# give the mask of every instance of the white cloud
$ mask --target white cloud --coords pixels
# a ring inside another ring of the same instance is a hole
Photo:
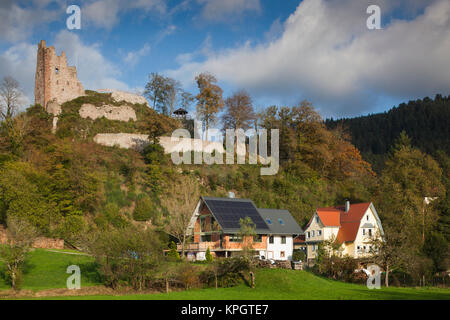
[[[120,20],[120,15],[129,10],[137,10],[142,13],[147,14],[152,11],[163,13],[166,11],[166,5],[164,0],[137,0],[133,1],[123,0],[99,0],[97,1],[86,1],[86,4],[82,8],[82,19],[88,23],[101,28],[110,29],[116,25]]]
[[[49,1],[41,0],[35,0],[36,7],[28,6],[23,6],[23,1],[2,0],[0,3],[0,40],[16,43],[25,40],[34,31],[36,27],[44,25],[60,18],[63,12],[60,6],[58,9],[45,9],[45,7]],[[60,1],[56,1],[58,6]],[[30,3],[24,2],[29,5]]]
[[[280,100],[293,102],[305,98],[320,106],[324,115],[344,115],[370,112],[380,97],[397,98],[416,98],[437,93],[448,94],[450,90],[450,8],[450,2],[445,0],[429,1],[424,12],[413,19],[405,20],[393,20],[381,30],[367,30],[366,25],[366,9],[370,1],[330,0],[304,0],[284,24],[284,30],[279,38],[260,45],[252,46],[248,43],[240,47],[207,54],[202,62],[187,61],[177,69],[165,71],[171,76],[187,82],[192,80],[196,73],[207,71],[214,73],[219,79],[236,88],[246,88],[258,98],[271,98],[276,97]],[[383,14],[396,10],[402,1],[389,2],[379,1]]]
[[[80,39],[77,34],[64,30],[57,34],[54,42],[54,46],[59,54],[61,51],[65,51],[68,58],[68,63],[77,67],[78,75],[79,80],[83,83],[85,89],[91,89],[95,90],[101,88],[107,88],[125,90],[129,89],[127,85],[118,79],[122,75],[119,67],[105,58],[100,51],[100,47],[98,44],[90,45],[84,44]]]
[[[78,78],[82,83],[85,89],[97,90],[102,88],[115,89],[130,91],[129,85],[119,80],[121,76],[121,72],[119,67],[105,58],[101,53],[99,45],[88,45],[83,43],[76,34],[64,30],[57,34],[54,43],[49,45],[54,45],[58,55],[62,50],[66,52],[68,59],[68,64],[77,66]],[[34,103],[34,85],[36,65],[37,44],[19,43],[0,53],[0,78],[9,75],[18,80],[28,100],[26,105]]]
[[[0,52],[0,78],[7,76],[11,76],[17,80],[26,97],[25,107],[33,103],[34,103],[34,75],[36,67],[36,63],[37,45],[33,45],[25,43],[20,43],[11,47],[7,50],[3,52]]]
[[[197,0],[197,2],[203,6],[201,13],[201,17],[207,21],[226,21],[229,19],[234,19],[239,16],[246,12],[261,12],[261,7],[260,0]]]
[[[138,63],[141,58],[147,55],[150,51],[150,46],[147,42],[142,48],[136,51],[131,51],[125,56],[124,61],[126,64],[132,67],[133,67]]]

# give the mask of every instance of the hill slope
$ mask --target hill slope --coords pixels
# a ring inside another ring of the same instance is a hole
[[[450,155],[450,96],[444,97],[440,95],[436,95],[435,99],[425,98],[423,100],[409,101],[407,104],[403,103],[387,112],[353,118],[347,118],[336,120],[330,119],[326,120],[327,127],[331,129],[341,125],[347,128],[352,138],[352,142],[361,152],[365,159],[372,163],[376,169],[379,169],[380,163],[380,157],[388,152],[394,141],[398,137],[402,130],[405,130],[408,135],[412,140],[412,144],[428,154],[433,154],[440,149]]]

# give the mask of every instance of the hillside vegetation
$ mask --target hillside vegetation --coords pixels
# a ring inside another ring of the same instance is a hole
[[[91,120],[79,118],[78,111],[83,103],[98,105],[112,103],[109,94],[92,93],[65,103],[56,135],[51,133],[52,118],[39,105],[30,107],[27,111],[0,123],[0,223],[5,224],[8,217],[16,217],[29,221],[42,235],[66,239],[67,244],[85,248],[86,236],[116,230],[131,230],[128,226],[148,226],[159,234],[165,249],[170,242],[166,227],[171,218],[167,206],[174,198],[178,190],[194,181],[199,194],[210,196],[225,196],[232,190],[238,198],[251,198],[258,207],[288,209],[301,226],[305,226],[317,207],[342,204],[347,198],[352,202],[374,202],[387,233],[402,236],[401,241],[391,241],[398,253],[395,264],[399,271],[407,273],[417,281],[423,276],[430,277],[448,266],[449,215],[448,188],[449,159],[444,152],[438,164],[432,157],[413,147],[405,134],[393,143],[385,170],[377,176],[341,128],[327,129],[324,122],[311,104],[305,102],[293,107],[269,107],[259,115],[258,126],[265,129],[280,129],[280,171],[274,176],[261,176],[258,165],[174,165],[158,144],[151,144],[141,152],[97,145],[91,139],[98,132],[146,132],[155,143],[158,136],[169,134],[181,125],[178,121],[143,106],[133,105],[138,115],[138,121],[120,122],[103,119]],[[423,217],[423,195],[438,198],[427,210],[427,216]],[[194,210],[195,204],[182,210]]]
[[[364,158],[373,164],[375,169],[378,173],[382,168],[387,157],[387,153],[399,135],[403,130],[411,139],[412,145],[429,154],[435,155],[440,150],[450,155],[450,145],[449,141],[450,133],[450,96],[437,95],[434,99],[426,98],[407,102],[409,103],[401,103],[398,107],[394,107],[387,112],[352,118],[347,118],[335,120],[331,119],[326,120],[326,124],[329,129],[333,129],[339,126],[343,126],[350,133],[352,142],[361,152]]]

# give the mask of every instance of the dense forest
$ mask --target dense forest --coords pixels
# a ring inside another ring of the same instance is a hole
[[[346,118],[337,120],[327,119],[326,124],[329,129],[333,129],[338,126],[342,126],[350,133],[352,142],[361,152],[364,158],[372,164],[376,172],[380,172],[383,166],[386,155],[395,140],[403,130],[411,139],[412,145],[429,154],[434,155],[440,150],[450,155],[450,96],[447,97],[437,94],[434,100],[427,97],[423,99],[403,103],[398,106],[391,109],[387,112],[352,118]]]

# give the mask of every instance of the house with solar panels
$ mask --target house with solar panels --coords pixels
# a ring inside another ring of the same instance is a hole
[[[189,259],[204,260],[206,251],[209,247],[211,253],[218,257],[230,257],[243,250],[243,244],[247,241],[251,241],[253,250],[261,259],[286,260],[291,260],[293,251],[293,239],[304,233],[288,210],[268,209],[260,209],[256,207],[252,200],[246,199],[227,198],[201,197],[193,213],[187,233],[192,236],[193,242],[184,246]],[[239,236],[240,230],[240,219],[250,218],[255,226],[255,236],[251,239],[243,239]],[[181,253],[181,244],[177,248]]]
[[[322,208],[318,208],[308,223],[305,230],[305,242],[307,246],[307,260],[309,264],[313,264],[317,256],[317,252],[320,243],[326,240],[330,240],[335,241],[341,244],[340,250],[342,255],[347,255],[354,258],[361,258],[370,256],[373,252],[372,244],[375,237],[383,237],[384,233],[381,222],[373,203],[359,203],[351,204],[347,200],[344,206],[339,206]]]

